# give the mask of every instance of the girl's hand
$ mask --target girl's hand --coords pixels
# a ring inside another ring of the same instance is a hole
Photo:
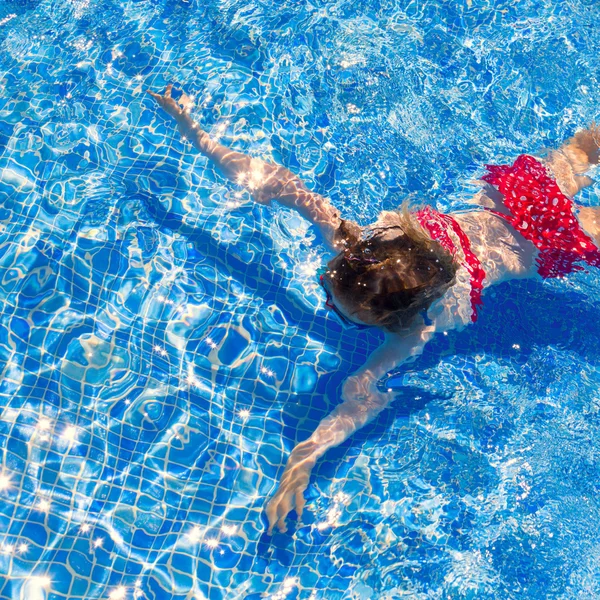
[[[179,117],[185,111],[172,97],[172,90],[173,84],[169,84],[166,89],[164,95],[158,94],[150,90],[146,90],[168,114],[175,118]]]
[[[295,447],[289,458],[276,493],[267,505],[266,512],[269,524],[268,534],[271,535],[276,525],[282,534],[287,530],[285,521],[288,514],[295,508],[297,515],[300,520],[306,502],[303,495],[308,485],[312,469],[316,461],[314,454],[314,445],[308,440]]]
[[[300,520],[305,505],[304,492],[308,486],[311,472],[318,458],[324,454],[328,448],[335,446],[347,439],[351,434],[371,420],[385,408],[394,397],[392,392],[379,392],[371,373],[367,372],[360,375],[349,377],[344,384],[342,392],[343,403],[337,406],[333,412],[321,422],[310,438],[296,446],[290,455],[277,492],[267,505],[266,509],[269,525],[268,531],[270,535],[276,525],[283,534],[286,530],[285,519],[294,507]]]

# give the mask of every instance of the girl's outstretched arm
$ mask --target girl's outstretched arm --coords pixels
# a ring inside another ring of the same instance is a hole
[[[305,503],[303,494],[308,485],[311,471],[318,459],[329,449],[342,443],[356,431],[374,419],[394,398],[393,392],[382,392],[377,389],[377,382],[394,368],[421,354],[425,345],[433,335],[434,327],[420,324],[404,335],[387,333],[385,342],[370,356],[365,365],[345,382],[342,391],[343,402],[336,407],[331,414],[322,420],[312,435],[294,448],[288,460],[277,491],[266,507],[270,535],[276,525],[281,532],[286,532],[285,519],[294,507],[300,519]]]
[[[211,139],[190,116],[189,111],[172,98],[172,84],[170,84],[163,95],[148,91],[161,107],[177,121],[180,133],[213,162],[226,177],[250,191],[255,201],[268,205],[273,198],[286,206],[294,209],[318,228],[329,246],[336,250],[342,247],[343,241],[336,235],[341,223],[339,213],[327,199],[307,189],[301,180],[286,168],[266,162],[232,150]]]

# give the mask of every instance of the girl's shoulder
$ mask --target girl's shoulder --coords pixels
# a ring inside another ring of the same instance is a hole
[[[464,269],[458,269],[454,282],[441,297],[434,301],[427,310],[427,317],[431,322],[436,332],[440,333],[444,333],[451,330],[461,330],[465,327],[473,322],[472,318],[473,310],[471,299],[471,285],[469,273]]]

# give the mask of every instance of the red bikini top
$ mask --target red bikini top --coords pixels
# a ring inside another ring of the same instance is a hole
[[[470,295],[472,312],[471,317],[472,322],[477,321],[477,307],[482,306],[483,281],[485,277],[485,272],[478,257],[472,252],[469,238],[464,232],[457,221],[449,215],[440,213],[430,207],[426,207],[415,214],[420,225],[427,230],[432,239],[436,241],[453,256],[457,255],[458,249],[449,234],[450,229],[454,232],[459,241],[463,256],[460,264],[469,271],[471,288]]]
[[[508,222],[528,240],[532,242],[540,251],[537,260],[539,274],[544,278],[562,277],[571,272],[584,270],[575,262],[582,261],[592,266],[600,267],[600,252],[594,243],[586,234],[581,227],[573,212],[574,202],[561,192],[555,180],[548,176],[546,169],[539,161],[529,155],[520,155],[512,166],[508,165],[497,166],[487,165],[489,173],[481,179],[497,187],[503,195],[503,203],[511,214],[507,215],[494,210],[490,211]]]

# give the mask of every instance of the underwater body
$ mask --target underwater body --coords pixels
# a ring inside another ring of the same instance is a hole
[[[506,164],[518,155],[553,148],[598,117],[600,5],[592,1],[553,2],[249,0],[6,0],[0,4],[0,208],[0,599],[250,599],[594,598],[600,596],[598,493],[600,422],[599,272],[592,269],[561,280],[509,282],[487,291],[477,324],[434,338],[420,359],[397,370],[388,383],[399,395],[390,409],[316,464],[301,524],[292,519],[288,533],[267,536],[264,506],[274,492],[289,453],[340,400],[341,384],[383,340],[381,331],[345,329],[327,307],[316,273],[330,255],[309,223],[283,206],[262,207],[224,178],[185,141],[144,91],[174,83],[194,100],[193,115],[214,138],[241,151],[285,165],[362,226],[408,198],[444,211],[468,208],[487,163]],[[577,196],[583,205],[599,205],[597,185]]]

